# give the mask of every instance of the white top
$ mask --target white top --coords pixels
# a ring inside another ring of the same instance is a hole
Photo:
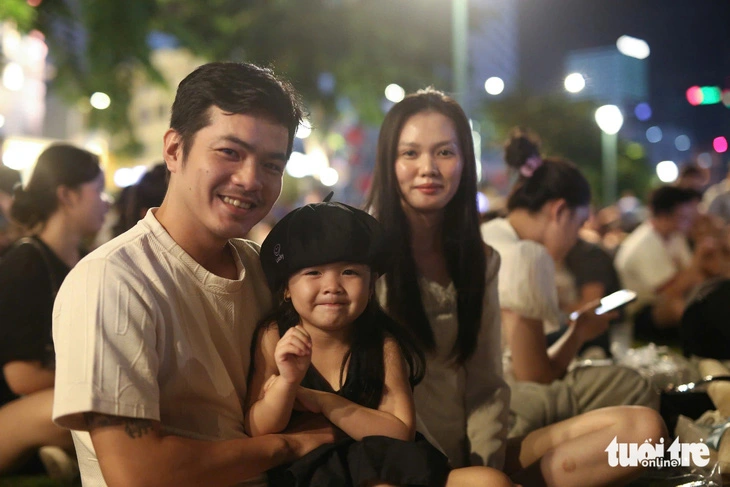
[[[637,300],[628,310],[635,311],[655,301],[657,288],[668,282],[677,272],[689,266],[692,260],[692,254],[685,236],[680,233],[676,233],[665,239],[656,231],[650,221],[645,221],[628,236],[624,240],[620,246],[615,259],[615,265],[624,287],[637,292]]]
[[[499,469],[503,468],[509,411],[510,391],[502,376],[500,353],[501,328],[497,290],[497,276],[500,258],[495,251],[488,258],[481,325],[474,354],[463,367],[455,365],[450,356],[457,335],[458,323],[456,292],[452,282],[446,287],[423,278],[419,280],[422,301],[436,342],[436,352],[427,354],[426,376],[414,392],[419,428],[427,437],[445,452],[454,468],[470,465],[485,465]],[[385,279],[379,279],[377,291],[379,301],[387,308],[387,291]]]
[[[555,263],[545,247],[540,243],[530,240],[522,240],[506,218],[496,218],[482,225],[481,230],[483,240],[498,251],[503,259],[499,274],[499,300],[502,308],[511,310],[527,318],[542,320],[547,334],[560,328],[561,314],[558,302]]]
[[[271,307],[271,298],[258,258],[258,245],[244,240],[231,240],[229,245],[239,273],[238,280],[229,280],[208,272],[178,245],[155,218],[153,209],[134,228],[88,255],[75,266],[62,285],[54,308],[53,329],[57,360],[53,419],[58,425],[72,429],[78,450],[79,465],[85,486],[105,486],[81,413],[90,412],[160,421],[167,433],[196,439],[219,440],[246,437],[243,426],[243,406],[245,398],[252,337],[256,324]]]

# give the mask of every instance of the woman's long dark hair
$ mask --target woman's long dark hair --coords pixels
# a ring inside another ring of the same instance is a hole
[[[11,214],[14,220],[28,228],[32,228],[47,221],[50,216],[55,212],[58,206],[57,187],[64,186],[71,188],[76,188],[81,185],[92,181],[101,174],[98,156],[90,152],[68,144],[53,144],[43,151],[39,156],[31,177],[25,188],[16,186]]]
[[[457,338],[451,354],[459,364],[463,364],[474,352],[481,321],[485,281],[486,256],[479,228],[479,215],[476,198],[477,188],[476,165],[471,128],[464,112],[457,102],[440,91],[429,88],[408,96],[393,106],[384,119],[379,135],[375,171],[366,206],[382,224],[394,244],[391,270],[385,276],[387,287],[387,311],[394,319],[407,327],[426,350],[432,351],[435,347],[434,335],[426,315],[418,283],[416,267],[411,248],[411,231],[409,222],[401,205],[401,194],[395,174],[395,164],[401,131],[407,120],[418,113],[429,112],[439,113],[449,118],[454,124],[463,161],[463,167],[457,192],[444,209],[444,219],[441,237],[448,271],[457,291],[458,323]]]
[[[354,381],[348,389],[355,391],[356,397],[349,398],[359,404],[376,408],[382,397],[385,378],[383,347],[387,336],[394,337],[409,368],[409,381],[412,387],[421,382],[425,372],[425,358],[423,353],[402,327],[386,314],[373,296],[361,315],[351,324],[352,328],[350,347],[342,362],[340,372],[340,389],[344,384],[345,369],[349,359],[350,369],[347,380]],[[280,337],[289,329],[300,324],[300,318],[291,301],[284,299],[285,285],[277,293],[277,305],[269,315],[259,322],[252,344],[251,358],[253,357],[260,333],[270,326],[277,326]],[[253,362],[249,372],[249,383],[253,375],[254,369]]]

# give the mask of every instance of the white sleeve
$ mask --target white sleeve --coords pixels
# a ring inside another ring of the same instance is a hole
[[[60,426],[78,430],[86,429],[82,415],[86,412],[97,412],[111,415],[159,420],[158,355],[156,349],[158,339],[155,325],[159,314],[145,282],[131,270],[101,258],[81,261],[66,277],[56,299],[53,314],[53,334],[57,362],[53,419]]]
[[[501,307],[515,312],[527,318],[543,320],[556,325],[560,324],[560,311],[558,302],[554,262],[543,245],[527,240],[522,240],[500,248],[502,260],[501,268],[499,274],[499,299]]]
[[[498,289],[498,271],[500,267],[500,255],[495,251],[488,256],[487,274],[485,285],[485,298],[483,304],[482,319],[475,352],[466,365],[466,384],[465,399],[467,426],[467,434],[470,444],[470,465],[484,465],[501,470],[504,466],[506,441],[509,416],[510,390],[503,377],[501,350],[501,325]]]

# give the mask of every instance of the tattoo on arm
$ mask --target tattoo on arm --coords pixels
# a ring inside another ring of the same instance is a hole
[[[124,426],[124,430],[130,438],[139,438],[148,433],[155,431],[157,422],[152,420],[107,415],[87,412],[84,415],[86,425],[89,430],[97,427],[114,426]]]

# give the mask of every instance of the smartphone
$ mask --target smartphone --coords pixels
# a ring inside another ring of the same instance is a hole
[[[597,315],[601,315],[619,308],[633,301],[637,298],[636,292],[626,289],[622,289],[600,299],[600,305],[596,308],[595,313]],[[570,313],[570,319],[575,320],[578,316],[578,311]]]

